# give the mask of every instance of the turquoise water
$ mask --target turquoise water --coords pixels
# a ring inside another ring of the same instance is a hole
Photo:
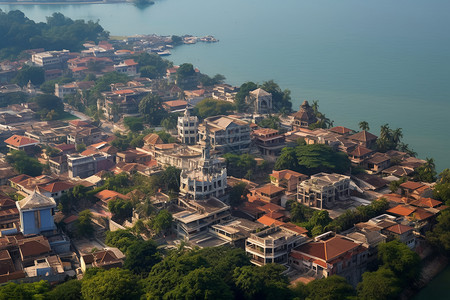
[[[450,27],[450,2],[442,0],[427,1],[415,0],[383,0],[371,1],[349,0],[282,0],[230,0],[226,1],[204,0],[162,0],[152,6],[142,10],[128,4],[69,5],[65,6],[53,5],[0,5],[2,10],[21,9],[31,19],[42,21],[53,12],[58,11],[69,17],[96,20],[114,35],[130,35],[143,33],[213,35],[221,41],[215,44],[201,44],[178,47],[169,58],[176,63],[191,62],[203,72],[213,75],[219,73],[226,76],[228,82],[237,85],[250,80],[257,82],[273,79],[283,88],[291,89],[295,109],[305,99],[309,100],[318,99],[322,111],[339,125],[357,129],[358,121],[367,120],[373,133],[378,134],[380,124],[389,123],[393,128],[402,127],[405,141],[423,158],[434,157],[439,170],[450,166],[449,148],[450,144],[450,39],[448,34]]]

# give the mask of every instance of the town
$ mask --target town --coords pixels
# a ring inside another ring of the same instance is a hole
[[[360,127],[351,129],[335,123],[320,111],[317,99],[304,100],[299,107],[292,107],[290,92],[282,89],[272,80],[259,84],[247,82],[238,87],[229,85],[221,74],[210,77],[187,62],[178,66],[162,58],[175,44],[218,41],[213,37],[179,37],[137,36],[123,40],[109,39],[98,33],[99,39],[81,42],[80,51],[47,48],[27,49],[16,59],[7,58],[0,62],[0,183],[0,275],[0,293],[45,293],[54,298],[70,295],[80,298],[130,299],[145,296],[151,298],[179,298],[192,293],[192,298],[241,299],[281,298],[318,299],[326,296],[339,299],[356,295],[360,299],[409,298],[447,265],[450,191],[450,172],[448,168],[437,176],[433,159],[421,160],[403,140],[402,130],[383,125],[378,132],[361,118]]]

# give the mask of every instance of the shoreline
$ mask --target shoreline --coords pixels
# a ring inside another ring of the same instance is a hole
[[[129,1],[123,0],[125,1],[77,1],[51,2],[35,2],[31,1],[21,2],[12,2],[10,1],[6,2],[0,1],[0,5],[4,4],[7,5],[71,5],[92,4],[107,4],[128,3],[132,3]]]

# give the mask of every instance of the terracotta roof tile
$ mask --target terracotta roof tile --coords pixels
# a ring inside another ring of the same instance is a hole
[[[364,131],[359,132],[348,137],[349,139],[366,142],[369,141],[376,140],[378,137],[372,134],[371,133],[364,130]]]
[[[40,143],[36,140],[23,136],[18,135],[14,135],[4,141],[7,144],[11,145],[15,147],[27,146],[28,145],[36,144]]]
[[[412,227],[400,224],[396,224],[390,227],[386,228],[386,230],[393,232],[400,235],[406,232],[413,230],[414,228]]]
[[[399,205],[395,207],[388,210],[386,211],[389,213],[391,213],[397,215],[404,216],[408,216],[414,212],[416,210],[414,209],[403,205]]]

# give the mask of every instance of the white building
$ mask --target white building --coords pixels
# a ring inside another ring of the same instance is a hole
[[[225,190],[227,186],[227,175],[226,168],[222,167],[221,161],[210,157],[210,144],[208,135],[207,133],[201,143],[202,149],[202,157],[197,168],[189,170],[183,169],[180,176],[181,185],[180,186],[180,194],[187,198],[196,200],[203,199],[207,199],[212,196],[219,198],[225,195]]]
[[[246,102],[249,107],[249,111],[258,114],[265,114],[269,113],[272,109],[272,94],[271,94],[260,88],[257,89],[250,92],[246,99]]]
[[[62,63],[68,59],[70,51],[68,50],[64,50],[60,51],[50,51],[32,54],[32,62],[38,66],[42,67],[45,69],[60,68],[62,67]]]
[[[128,76],[137,76],[137,69],[138,63],[137,63],[132,59],[127,59],[114,66],[114,70],[119,73],[125,74]]]
[[[178,117],[177,130],[178,128],[178,138],[183,144],[187,144],[192,145],[198,142],[198,116],[191,116],[188,107],[186,107],[185,111],[183,116]]]

